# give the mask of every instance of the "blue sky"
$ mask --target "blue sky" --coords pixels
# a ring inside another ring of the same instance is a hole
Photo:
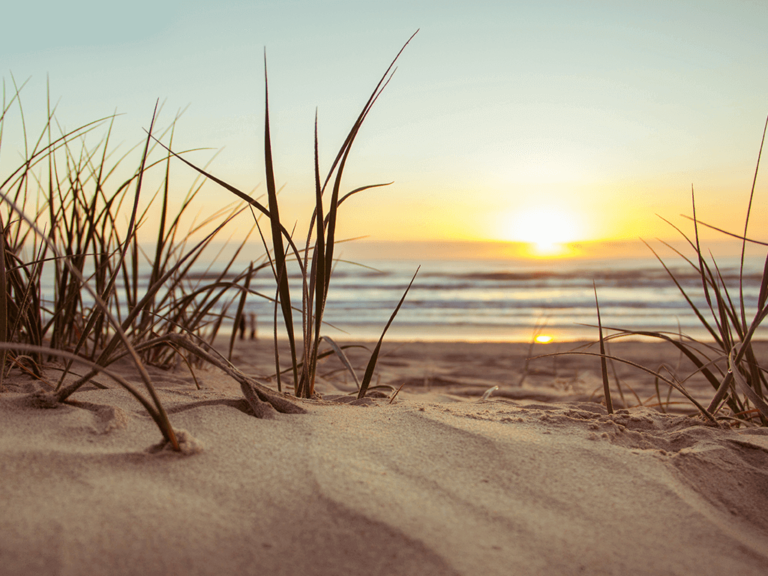
[[[46,75],[58,106],[58,120],[68,128],[119,111],[115,138],[126,147],[142,140],[157,98],[165,102],[161,124],[189,105],[177,129],[177,147],[221,149],[211,171],[247,190],[262,182],[263,50],[267,51],[276,167],[288,213],[300,219],[311,197],[312,129],[315,108],[319,108],[321,160],[327,163],[390,60],[416,28],[422,29],[400,59],[398,71],[366,123],[348,168],[347,187],[393,180],[395,185],[360,198],[351,209],[343,231],[351,236],[370,234],[376,239],[521,240],[522,220],[547,210],[567,213],[573,220],[573,240],[585,241],[669,234],[655,213],[672,218],[689,210],[690,186],[695,184],[702,218],[733,229],[741,227],[768,105],[768,3],[741,1],[719,2],[385,2],[198,2],[194,0],[120,3],[74,1],[69,3],[31,2],[4,8],[4,28],[0,40],[0,66],[8,93],[12,74],[19,83],[31,77],[22,94],[29,125],[44,121]],[[4,137],[0,167],[12,164],[21,140],[10,122]],[[216,205],[230,199],[212,187],[203,201]],[[756,230],[768,222],[763,208],[754,219]],[[195,152],[192,158],[205,163],[213,151]],[[180,186],[188,174],[178,168]]]

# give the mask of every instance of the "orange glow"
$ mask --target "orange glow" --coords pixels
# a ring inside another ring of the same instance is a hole
[[[549,335],[542,335],[535,336],[534,340],[536,343],[543,344],[547,344],[551,343],[554,339],[553,336]]]

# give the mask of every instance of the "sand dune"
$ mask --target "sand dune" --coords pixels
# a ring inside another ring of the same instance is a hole
[[[373,398],[357,406],[340,400],[347,382],[340,375],[324,378],[323,401],[300,401],[309,413],[261,421],[248,414],[235,385],[213,370],[198,375],[206,388],[197,391],[183,372],[153,373],[175,428],[186,430],[198,453],[182,456],[168,451],[148,452],[162,437],[136,401],[121,390],[86,390],[75,394],[76,404],[45,411],[31,406],[27,392],[36,384],[18,376],[0,397],[0,479],[0,565],[2,574],[635,574],[764,574],[768,553],[768,429],[731,430],[705,425],[700,418],[636,408],[609,416],[593,391],[595,380],[585,363],[573,383],[554,384],[563,374],[533,374],[519,386],[520,366],[502,382],[499,345],[419,344],[390,348],[382,368],[382,383],[412,380],[395,399]],[[483,386],[494,382],[510,393],[479,400]],[[632,344],[637,354],[653,354],[649,345]],[[269,370],[251,355],[253,370]]]

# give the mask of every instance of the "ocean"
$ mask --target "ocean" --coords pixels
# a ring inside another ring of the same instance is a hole
[[[417,262],[411,260],[366,262],[368,267],[339,261],[334,271],[326,307],[324,335],[340,340],[377,340],[418,267],[418,275],[402,307],[387,333],[389,340],[529,341],[536,333],[551,336],[554,341],[596,340],[598,335],[595,293],[596,287],[603,326],[622,329],[679,332],[698,338],[707,338],[707,333],[668,274],[657,260],[645,258],[612,259],[606,260],[548,260],[534,261],[440,260]],[[707,310],[699,276],[681,258],[667,262],[682,286],[701,310]],[[748,318],[754,316],[763,267],[763,259],[749,258],[745,264],[743,292]],[[265,339],[273,334],[274,303],[253,294],[247,298],[245,310],[256,314],[259,336]],[[739,283],[739,258],[718,259],[719,270],[734,301],[738,303]],[[251,290],[275,298],[275,283],[268,267],[259,271],[251,282]],[[215,273],[217,266],[215,262],[209,270],[206,263],[193,270],[187,281],[192,286]],[[299,275],[292,271],[290,277],[294,307],[301,307],[301,285]],[[141,284],[147,286],[149,269],[141,271]],[[53,284],[46,281],[42,293],[53,294]],[[229,305],[227,315],[234,315],[237,302]],[[223,329],[227,333],[233,326],[229,322]],[[221,304],[212,312],[220,313]],[[295,323],[300,331],[300,317]]]
[[[699,338],[706,338],[707,333],[664,268],[654,259],[613,259],[600,261],[569,261],[557,260],[533,262],[483,261],[428,261],[422,263],[412,288],[387,334],[388,339],[421,340],[529,341],[535,333],[549,334],[555,341],[592,340],[597,339],[596,286],[603,326],[634,330],[681,332]],[[367,268],[347,263],[338,263],[332,280],[326,310],[326,334],[336,339],[374,339],[378,338],[419,264],[412,261],[379,261]],[[707,310],[699,276],[681,260],[668,264],[685,290],[701,310]],[[743,292],[748,315],[754,315],[763,267],[761,259],[749,259],[745,266]],[[257,314],[261,336],[271,333],[274,306],[263,299],[251,298],[245,307]],[[734,300],[739,298],[739,262],[737,258],[718,260],[721,274]],[[269,271],[264,269],[252,282],[252,289],[274,296],[274,282]],[[292,275],[294,294],[299,297],[297,277]]]

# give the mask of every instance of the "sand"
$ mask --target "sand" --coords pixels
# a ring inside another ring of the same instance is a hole
[[[239,387],[216,370],[198,370],[199,391],[186,371],[149,369],[175,428],[184,430],[197,450],[191,456],[147,449],[162,440],[158,429],[133,398],[120,389],[78,391],[74,404],[47,411],[32,406],[28,394],[40,385],[14,372],[0,400],[0,574],[145,574],[321,574],[764,574],[768,565],[768,429],[714,427],[689,414],[690,405],[672,404],[673,414],[637,406],[608,416],[602,403],[598,361],[585,357],[545,358],[525,365],[526,345],[467,343],[389,343],[379,373],[379,383],[404,387],[391,404],[383,389],[363,403],[351,404],[343,393],[354,386],[332,358],[321,364],[318,388],[324,399],[299,401],[308,413],[261,421],[241,410]],[[270,343],[238,342],[234,360],[246,373],[269,374]],[[627,343],[612,350],[654,364],[676,364],[678,356],[655,344]],[[621,367],[620,377],[645,401],[654,395],[653,379]],[[701,398],[712,392],[693,380],[690,386]],[[491,386],[500,386],[486,401],[481,396]],[[552,345],[536,347],[535,353],[556,351]],[[137,382],[129,365],[117,367]],[[633,394],[625,391],[626,405],[636,404]],[[366,356],[351,353],[357,366]]]

